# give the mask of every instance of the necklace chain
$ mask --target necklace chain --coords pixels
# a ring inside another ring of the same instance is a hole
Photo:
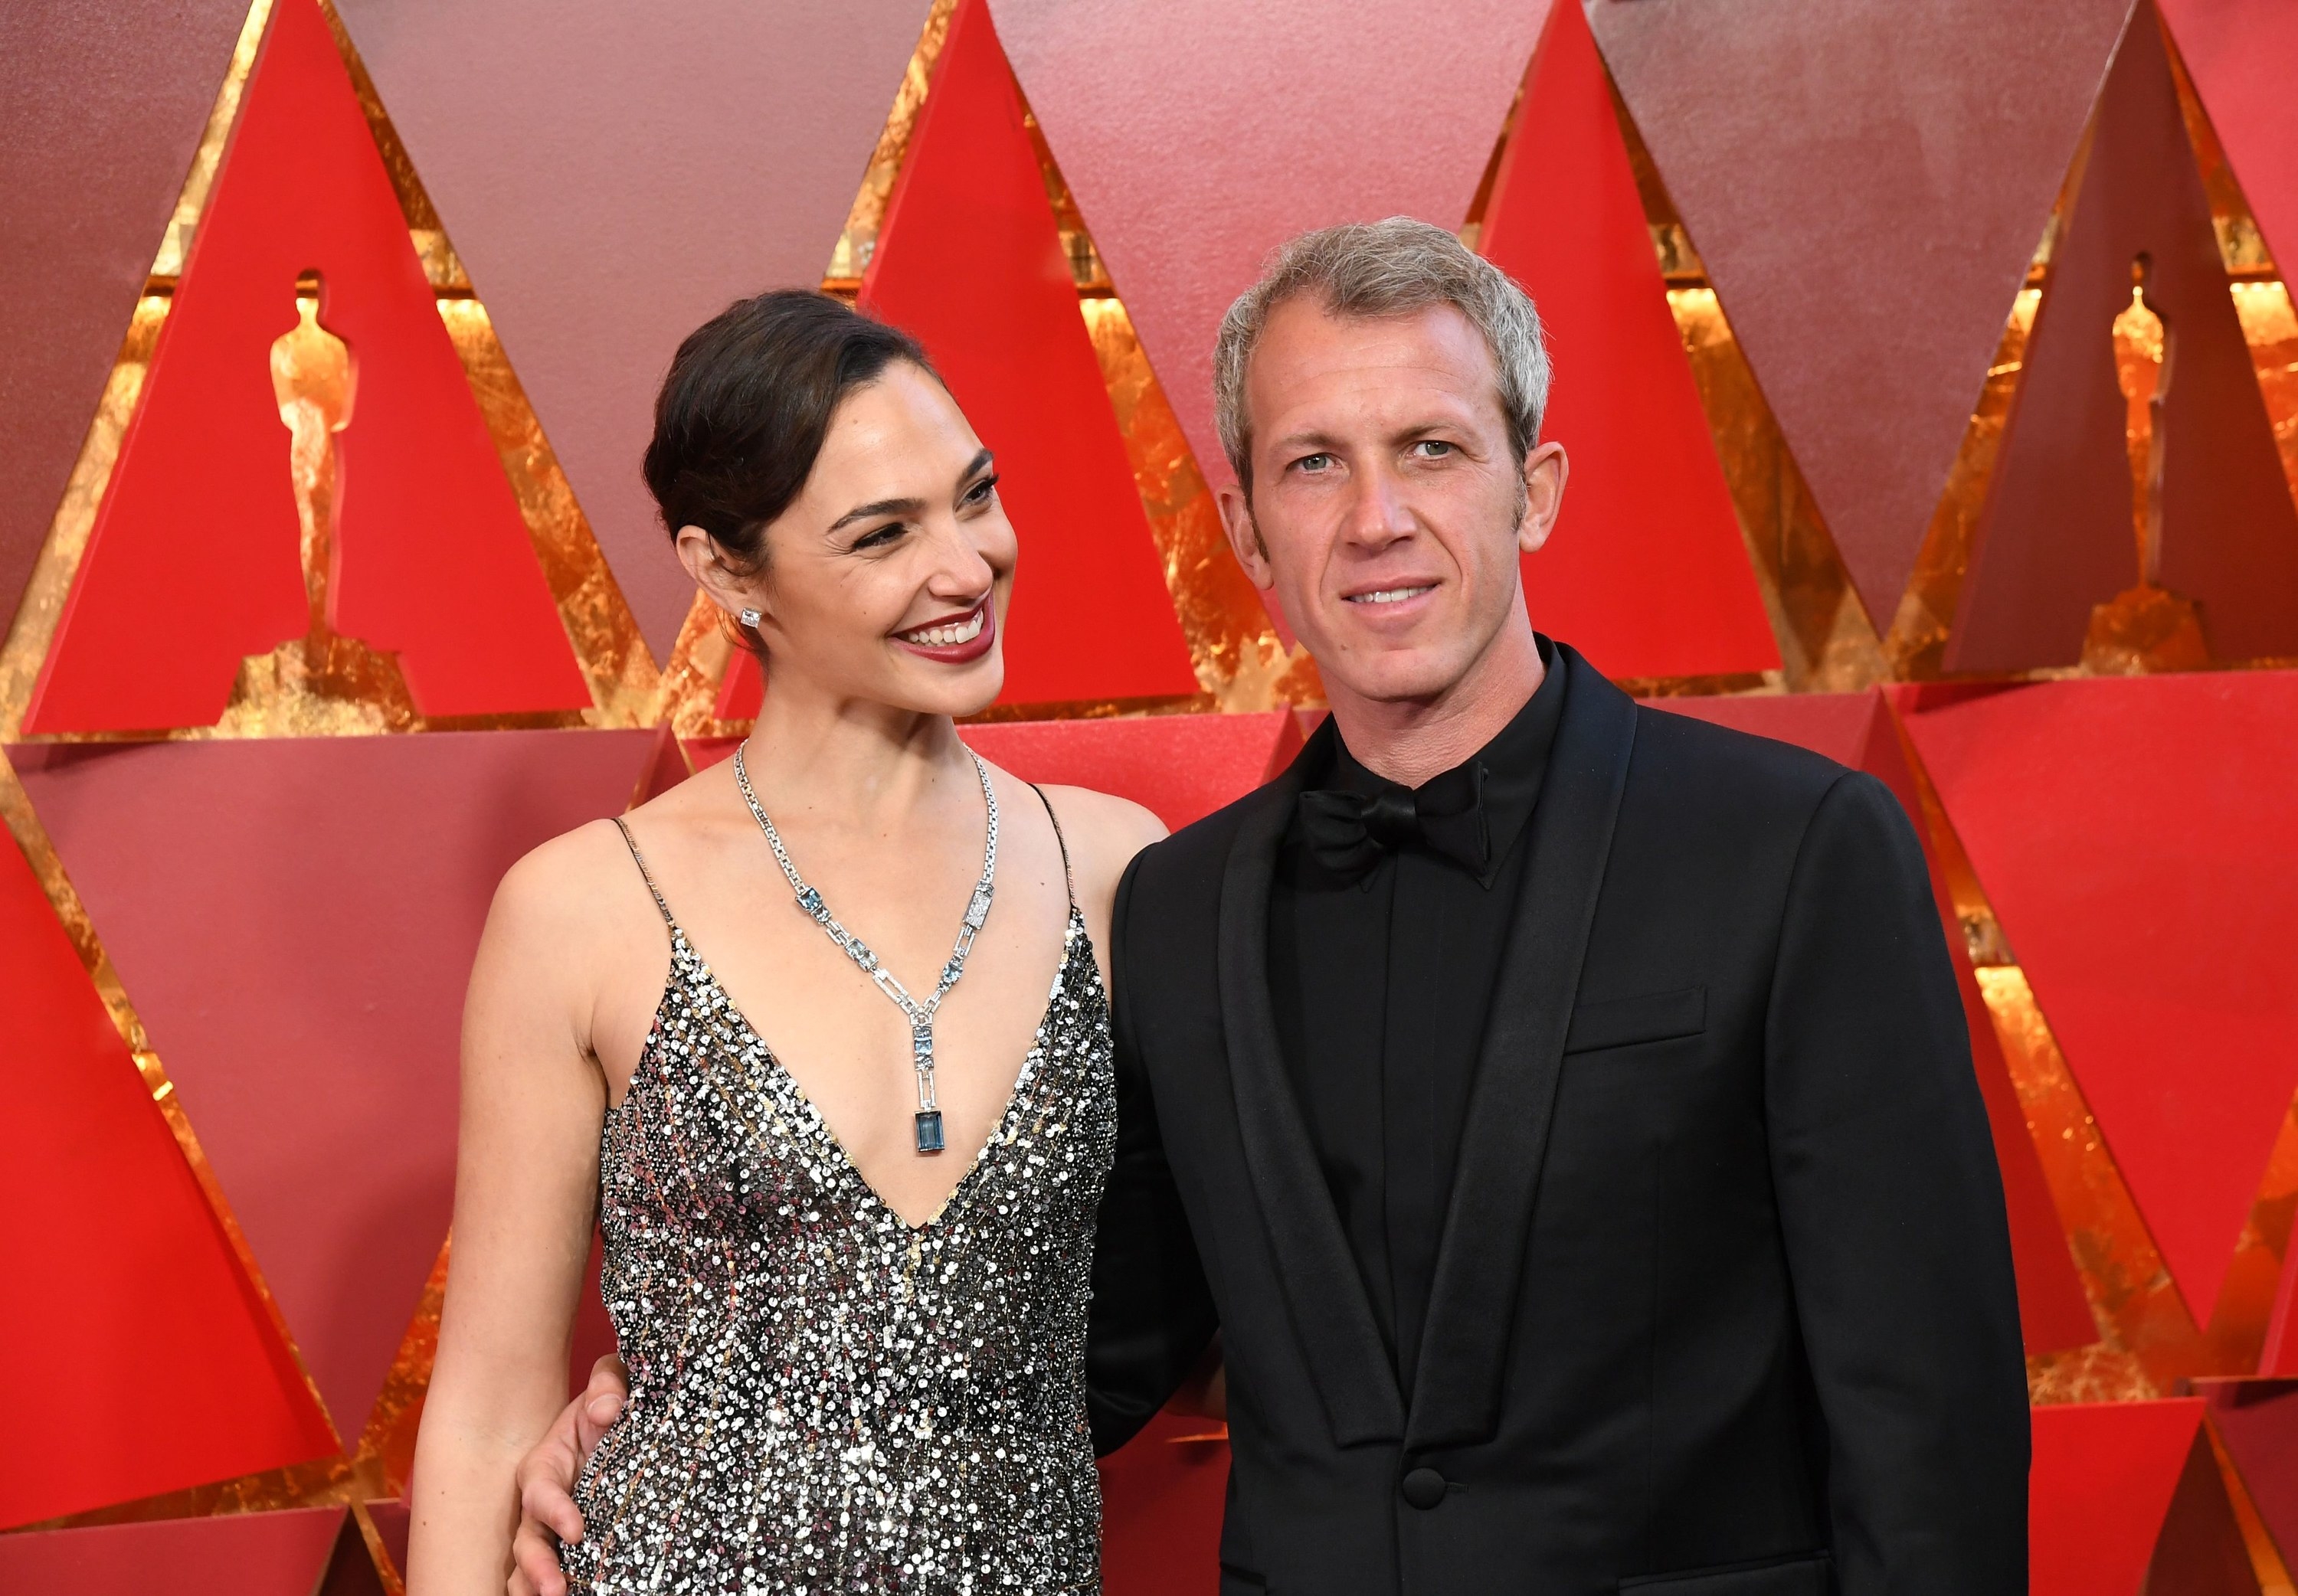
[[[868,945],[847,930],[831,912],[819,891],[804,881],[790,857],[782,839],[756,797],[746,769],[747,738],[732,759],[738,786],[794,894],[798,905],[905,1015],[910,1022],[919,1108],[915,1116],[916,1149],[922,1154],[939,1153],[943,1147],[942,1124],[936,1091],[933,1024],[939,1005],[961,977],[975,938],[987,919],[993,896],[999,831],[998,807],[987,765],[969,748],[988,811],[983,871],[971,897],[951,955],[942,967],[933,993],[922,1001],[915,998]]]

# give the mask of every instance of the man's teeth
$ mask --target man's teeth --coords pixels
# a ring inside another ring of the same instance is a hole
[[[1418,597],[1432,590],[1434,583],[1378,591],[1350,597],[1349,602],[1376,604],[1396,603]]]
[[[962,622],[922,628],[897,634],[905,641],[922,647],[935,648],[956,646],[971,641],[981,633],[986,610],[978,608]]]

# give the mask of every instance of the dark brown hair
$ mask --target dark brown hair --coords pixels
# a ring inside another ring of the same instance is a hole
[[[643,475],[672,535],[690,524],[707,532],[737,567],[756,570],[765,564],[764,530],[804,490],[835,411],[848,392],[875,380],[897,360],[932,371],[921,346],[907,335],[814,290],[777,290],[737,302],[686,337],[676,352],[657,401],[655,433],[644,456]]]

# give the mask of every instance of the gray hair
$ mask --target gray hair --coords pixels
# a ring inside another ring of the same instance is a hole
[[[1537,310],[1523,287],[1445,229],[1401,215],[1379,221],[1327,227],[1294,237],[1269,256],[1259,281],[1237,298],[1222,319],[1214,356],[1215,420],[1220,442],[1241,484],[1251,490],[1251,428],[1244,401],[1247,366],[1272,311],[1288,300],[1314,294],[1328,314],[1347,319],[1402,317],[1441,303],[1458,309],[1482,335],[1492,352],[1510,444],[1520,465],[1538,439],[1550,378],[1550,365]]]

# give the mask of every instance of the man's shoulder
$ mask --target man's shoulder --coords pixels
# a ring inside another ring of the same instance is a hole
[[[1161,900],[1203,896],[1216,900],[1228,861],[1241,828],[1268,805],[1284,800],[1274,790],[1283,781],[1281,777],[1256,788],[1229,804],[1150,845],[1137,856],[1131,869],[1136,892],[1151,891]]]
[[[1647,704],[1639,704],[1631,780],[1649,797],[1671,805],[1751,810],[1798,820],[1807,816],[1851,771],[1843,764],[1803,746]]]

